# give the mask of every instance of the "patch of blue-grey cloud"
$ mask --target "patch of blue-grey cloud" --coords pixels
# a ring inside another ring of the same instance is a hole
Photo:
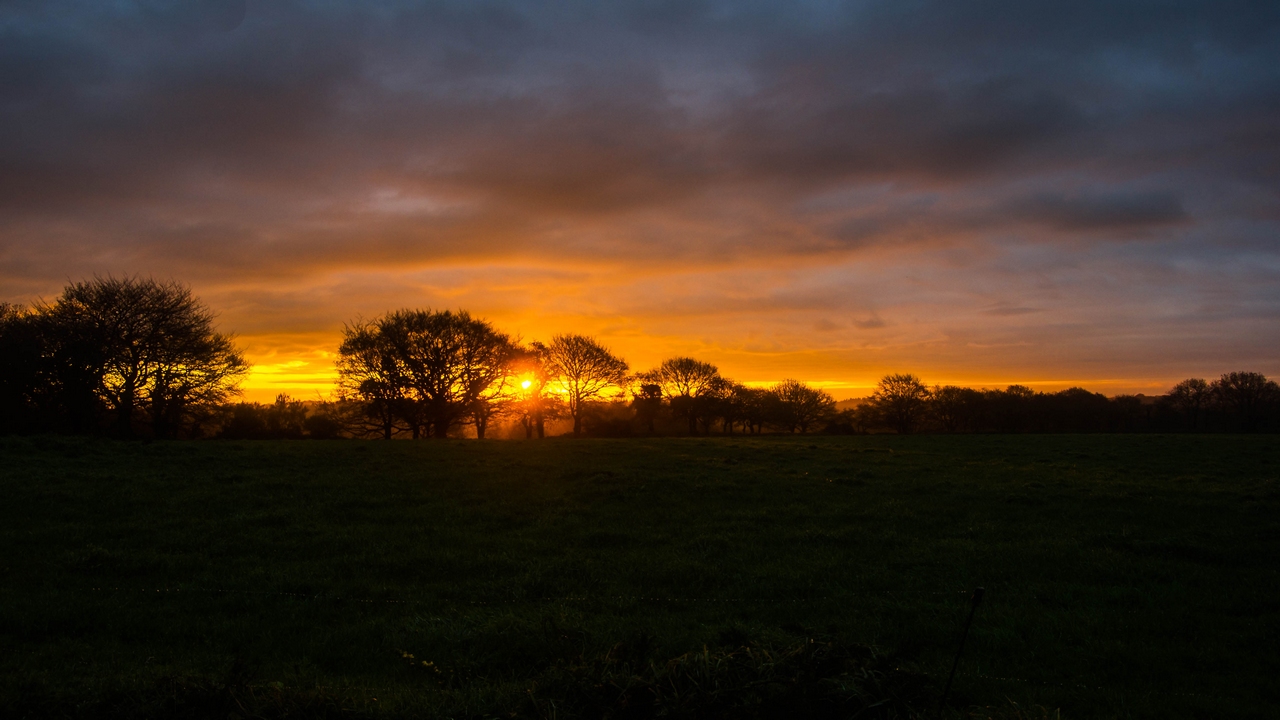
[[[1280,5],[1257,2],[623,2],[317,2],[248,0],[47,2],[0,3],[0,279],[11,298],[95,271],[171,274],[208,280],[305,276],[344,267],[401,268],[469,260],[624,263],[659,273],[665,264],[707,267],[770,264],[795,268],[869,261],[899,279],[922,267],[949,302],[968,296],[973,315],[1010,321],[1048,316],[1084,293],[1101,293],[1135,318],[1154,307],[1184,308],[1187,296],[1229,298],[1199,305],[1238,312],[1274,343],[1279,332],[1258,318],[1276,307],[1280,223]],[[978,290],[1010,281],[1012,271],[1050,279],[1007,296]],[[827,302],[806,288],[829,279],[797,269],[789,295]],[[1109,268],[1116,282],[1086,289],[1096,279],[1071,272],[1078,263]],[[860,330],[902,327],[885,300],[877,324]],[[832,312],[865,312],[831,300]]]

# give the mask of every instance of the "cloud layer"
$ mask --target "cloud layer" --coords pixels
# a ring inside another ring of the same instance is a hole
[[[894,368],[962,382],[1081,381],[1149,391],[1183,376],[1242,368],[1280,374],[1280,8],[1273,3],[1070,3],[1056,8],[1017,2],[384,2],[38,2],[0,3],[0,296],[21,302],[93,273],[140,273],[188,280],[289,388],[323,384],[330,350],[344,321],[402,306],[465,306],[529,337],[565,330],[594,331],[642,365],[667,352],[697,352],[741,378],[768,381],[791,375],[852,388]]]

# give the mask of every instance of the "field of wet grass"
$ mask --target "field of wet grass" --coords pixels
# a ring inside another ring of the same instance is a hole
[[[12,717],[286,716],[625,717],[935,716],[974,586],[985,587],[945,717],[1280,717],[1280,438],[1273,436],[1069,436],[896,436],[514,441],[125,443],[58,437],[0,438],[0,714]]]

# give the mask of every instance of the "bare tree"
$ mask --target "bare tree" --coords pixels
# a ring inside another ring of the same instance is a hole
[[[702,434],[709,435],[716,419],[721,419],[732,413],[731,402],[733,390],[733,382],[717,375],[702,393],[692,399],[691,406],[701,428]]]
[[[752,434],[760,434],[769,415],[772,394],[766,389],[741,386],[735,390],[735,400],[741,414],[741,418],[747,431]]]
[[[930,393],[928,387],[914,374],[891,374],[883,377],[868,402],[882,421],[902,434],[910,434],[918,428],[924,418]]]
[[[150,413],[154,437],[170,438],[189,420],[195,421],[203,417],[202,408],[209,408],[225,402],[234,391],[234,384],[249,367],[228,336],[213,333],[193,333],[173,340],[168,347],[168,352],[156,360],[149,389]]]
[[[700,400],[713,394],[718,388],[721,381],[718,369],[714,365],[688,357],[678,357],[666,360],[658,367],[642,374],[641,378],[646,382],[658,385],[671,406],[673,413],[687,417],[689,432],[692,436],[697,434],[697,420],[702,409]]]
[[[722,381],[722,388],[717,394],[715,405],[715,411],[722,423],[722,431],[726,434],[733,434],[737,425],[741,422],[745,432],[747,428],[747,409],[746,404],[748,388],[740,383],[726,379]]]
[[[515,363],[515,373],[519,379],[519,387],[516,398],[512,405],[528,440],[535,436],[539,439],[545,438],[545,421],[549,415],[553,400],[548,394],[547,385],[550,379],[547,373],[546,360],[547,347],[542,343],[533,340],[528,347],[523,348]]]
[[[776,399],[779,411],[778,416],[779,423],[791,432],[807,433],[811,427],[832,413],[835,407],[835,400],[829,393],[809,386],[797,380],[788,379],[771,388],[770,392]]]
[[[569,413],[573,421],[573,433],[576,438],[580,435],[582,414],[585,404],[599,398],[601,393],[611,387],[625,387],[629,365],[592,338],[579,335],[556,335],[546,347],[545,366],[547,375],[559,382],[565,391]]]
[[[354,434],[363,435],[362,430],[375,430],[388,440],[401,428],[399,423],[407,421],[415,437],[420,433],[421,421],[408,406],[416,403],[409,395],[410,389],[405,369],[398,359],[394,349],[376,322],[357,321],[345,326],[343,340],[338,350],[339,393],[340,403],[353,400],[361,404],[363,420],[373,422],[373,427],[365,427],[358,416],[352,418]]]
[[[522,355],[520,346],[508,336],[496,332],[485,323],[472,322],[467,324],[464,332],[461,356],[461,377],[469,403],[470,414],[478,439],[484,439],[490,421],[505,410],[506,406],[516,395],[515,373],[517,364]]]

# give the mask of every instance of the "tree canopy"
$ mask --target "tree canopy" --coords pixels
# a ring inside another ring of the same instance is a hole
[[[689,357],[676,357],[665,360],[656,368],[641,374],[641,380],[658,386],[674,411],[687,419],[690,434],[696,434],[699,415],[704,415],[712,403],[707,401],[722,390],[722,379],[715,365]]]
[[[787,379],[773,387],[771,391],[779,405],[778,420],[792,432],[807,432],[832,413],[836,404],[836,400],[824,391],[809,386],[797,380]]]
[[[22,365],[7,373],[5,402],[28,422],[40,425],[57,416],[78,431],[97,425],[97,416],[105,414],[114,433],[127,438],[136,434],[142,421],[156,438],[176,437],[207,412],[238,392],[238,383],[249,367],[230,336],[215,331],[213,313],[182,284],[135,277],[108,277],[73,283],[52,304],[39,304],[29,309],[6,308],[0,321],[0,345],[13,345],[6,349],[7,364]]]
[[[580,335],[563,335],[555,335],[545,349],[544,360],[546,374],[559,382],[565,392],[569,413],[573,421],[573,433],[575,437],[581,435],[581,424],[584,404],[598,398],[602,392],[611,387],[625,387],[629,365],[592,338]]]
[[[876,390],[870,398],[870,404],[878,413],[885,423],[901,434],[908,434],[914,432],[924,419],[926,404],[930,397],[929,388],[914,374],[889,374],[881,379]]]
[[[443,438],[465,418],[470,417],[482,438],[489,415],[486,409],[502,397],[521,351],[511,337],[464,311],[399,310],[369,322],[360,322],[347,326],[338,354],[339,377],[344,391],[370,404],[371,416],[381,423],[384,437],[390,437],[397,422],[407,426],[413,437],[428,436]]]

